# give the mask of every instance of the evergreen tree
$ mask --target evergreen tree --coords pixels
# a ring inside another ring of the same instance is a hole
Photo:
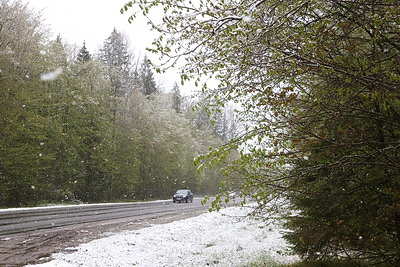
[[[165,14],[161,24],[152,26],[161,33],[154,43],[165,64],[175,64],[176,58],[185,57],[186,62],[182,68],[182,80],[198,80],[211,77],[218,80],[217,86],[211,87],[204,83],[202,89],[209,106],[226,105],[229,100],[241,104],[241,114],[246,123],[243,134],[223,146],[211,150],[207,157],[199,157],[204,160],[211,158],[211,163],[223,161],[229,152],[241,148],[241,158],[226,169],[242,176],[241,180],[230,180],[246,195],[257,200],[256,212],[281,212],[284,201],[299,213],[287,217],[290,231],[287,236],[303,259],[324,260],[334,258],[345,258],[359,265],[384,265],[396,266],[400,265],[400,187],[399,183],[400,111],[400,75],[399,66],[400,58],[399,29],[400,3],[392,0],[366,1],[362,0],[346,1],[338,0],[248,1],[240,2],[223,0],[187,3],[183,0],[173,0],[164,5],[170,12]],[[160,4],[160,0],[144,0],[139,7],[144,14],[151,19],[152,8]],[[134,8],[132,4],[126,4],[125,9]],[[214,203],[218,209],[219,198]]]
[[[227,106],[216,112],[213,116],[213,127],[212,125],[213,132],[216,136],[220,138],[222,142],[226,143],[227,142],[233,138],[238,134],[238,127],[239,127],[235,119],[235,115],[233,110],[231,106]]]
[[[177,112],[175,113],[179,113],[183,112],[181,110],[182,98],[181,96],[179,87],[177,83],[175,83],[172,90],[172,99],[173,103],[172,104],[172,108]]]
[[[112,96],[117,97],[125,96],[130,93],[132,85],[131,68],[131,56],[128,50],[128,42],[126,38],[119,32],[114,28],[110,35],[104,42],[103,46],[100,51],[99,58],[104,63],[105,69],[106,79],[110,82],[112,89]]]
[[[84,41],[83,45],[79,51],[79,52],[76,59],[77,61],[83,63],[88,62],[91,58],[91,56],[89,52],[86,47],[85,43]]]
[[[142,93],[147,96],[148,96],[156,92],[157,92],[156,81],[155,83],[154,75],[148,60],[147,57],[145,57],[140,67],[138,75],[139,81],[141,88]]]

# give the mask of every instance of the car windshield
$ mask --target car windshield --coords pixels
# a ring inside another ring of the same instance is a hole
[[[179,190],[175,193],[178,194],[187,194],[188,190]]]

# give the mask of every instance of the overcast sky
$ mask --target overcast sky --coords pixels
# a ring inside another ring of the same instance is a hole
[[[85,40],[88,49],[93,50],[97,49],[110,34],[114,27],[118,30],[127,34],[130,40],[136,49],[144,50],[146,46],[150,45],[155,36],[150,33],[148,26],[141,20],[136,21],[132,24],[128,24],[129,13],[123,15],[119,13],[121,8],[128,0],[70,0],[66,1],[56,0],[22,0],[30,7],[37,11],[41,12],[45,24],[49,25],[55,35],[61,34],[62,38],[70,43],[74,43],[80,46]]]
[[[54,36],[60,34],[63,40],[71,44],[75,44],[80,47],[85,40],[88,49],[92,54],[98,50],[102,45],[104,41],[110,34],[114,27],[119,31],[125,33],[128,37],[131,44],[131,48],[136,55],[143,58],[145,54],[154,61],[157,57],[145,51],[146,47],[150,46],[155,36],[142,18],[138,18],[131,24],[128,23],[129,11],[125,14],[121,15],[120,10],[128,0],[36,0],[21,0],[25,3],[27,3],[30,8],[41,13],[45,24],[49,26]],[[159,79],[164,83],[169,90],[172,87],[174,82],[180,82],[179,77],[174,72],[170,72]]]

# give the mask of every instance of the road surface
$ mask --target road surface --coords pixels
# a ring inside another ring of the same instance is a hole
[[[172,203],[172,200],[137,203],[99,204],[44,208],[8,210],[0,210],[0,266],[23,266],[30,263],[36,263],[46,257],[67,247],[75,246],[79,244],[102,236],[106,233],[124,230],[137,229],[158,223],[164,223],[197,215],[207,210],[208,206],[201,205],[202,198],[195,198],[193,203]]]

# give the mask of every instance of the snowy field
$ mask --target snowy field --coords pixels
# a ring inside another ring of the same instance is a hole
[[[51,261],[43,264],[33,265],[51,267],[60,266],[64,267],[81,266],[141,266],[145,267],[193,266],[246,266],[246,264],[257,262],[262,258],[273,263],[288,263],[296,261],[298,257],[287,254],[287,245],[282,238],[282,228],[276,225],[266,225],[260,221],[243,217],[248,212],[248,208],[231,207],[223,209],[219,212],[207,213],[194,217],[170,223],[152,226],[138,230],[115,233],[79,246],[74,248],[69,248],[70,253],[58,253],[51,256]]]

